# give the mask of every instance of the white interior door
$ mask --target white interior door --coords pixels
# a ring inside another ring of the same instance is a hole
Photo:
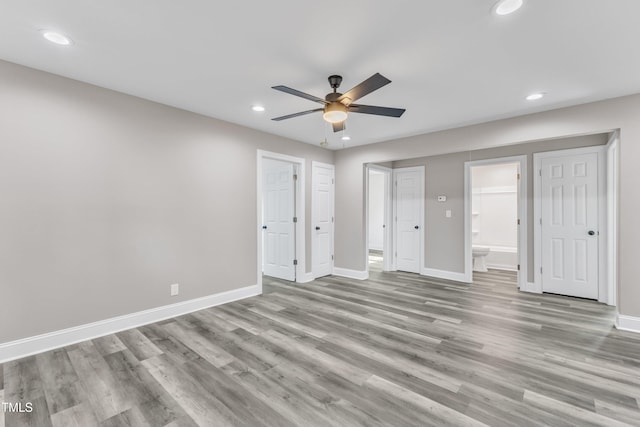
[[[546,157],[541,160],[541,219],[542,291],[547,292],[593,299],[598,299],[598,153],[588,153],[579,155],[551,157]]]
[[[334,166],[314,162],[312,172],[312,242],[313,248],[312,257],[313,273],[315,278],[333,274],[334,206]]]
[[[263,228],[264,232],[263,245],[263,271],[265,275],[291,281],[295,281],[295,267],[294,263],[295,253],[294,192],[294,164],[274,160],[266,159],[263,164],[263,215],[264,221]]]
[[[394,234],[396,239],[396,265],[398,270],[416,273],[420,273],[421,245],[421,238],[423,231],[423,213],[424,195],[423,184],[425,171],[421,168],[394,169],[395,195],[395,215],[396,225]]]

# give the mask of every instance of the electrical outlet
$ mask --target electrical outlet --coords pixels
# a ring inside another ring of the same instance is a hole
[[[170,287],[170,294],[171,296],[175,296],[179,294],[179,285],[177,282],[176,284],[172,284]]]

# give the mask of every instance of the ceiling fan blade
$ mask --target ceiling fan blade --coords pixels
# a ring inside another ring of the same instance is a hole
[[[277,121],[281,121],[283,120],[292,118],[305,115],[324,110],[323,108],[319,108],[317,109],[309,110],[301,112],[291,114],[274,118],[272,118],[272,120]]]
[[[280,86],[274,86],[271,88],[285,93],[286,93],[306,99],[323,104],[328,104],[328,102],[318,97],[290,88],[286,86],[278,85]]]
[[[335,132],[339,132],[345,129],[345,127],[344,120],[343,122],[333,123],[332,125],[334,133]]]
[[[338,101],[342,102],[346,105],[349,105],[353,102],[378,89],[390,83],[390,80],[378,73],[377,73],[372,76],[339,97]]]
[[[400,117],[407,110],[403,109],[375,106],[365,105],[351,104],[348,108],[349,112],[369,114],[385,116],[392,117]]]

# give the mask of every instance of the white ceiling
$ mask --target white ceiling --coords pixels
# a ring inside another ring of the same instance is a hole
[[[490,13],[495,0],[304,1],[120,0],[97,1],[77,0],[2,0],[0,10],[0,58],[6,60],[315,145],[327,136],[332,149],[344,146],[318,113],[277,123],[269,118],[318,107],[315,103],[270,89],[279,83],[321,97],[331,91],[326,78],[331,74],[343,75],[342,93],[378,71],[393,82],[359,101],[364,104],[407,108],[405,115],[398,119],[350,113],[346,131],[353,137],[345,146],[359,145],[640,92],[640,0],[526,0],[521,10],[503,18]],[[39,29],[55,29],[68,35],[76,42],[68,48],[51,44],[42,38]],[[526,94],[539,91],[549,94],[539,102],[524,101]],[[264,105],[268,111],[258,114],[249,109],[254,104]]]

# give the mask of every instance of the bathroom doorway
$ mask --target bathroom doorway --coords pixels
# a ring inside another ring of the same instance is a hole
[[[383,271],[389,271],[392,269],[391,262],[392,258],[391,253],[391,227],[388,225],[391,218],[391,177],[392,169],[381,166],[372,164],[367,166],[367,210],[367,270],[371,273],[379,273]]]
[[[465,164],[466,180],[465,202],[467,219],[466,254],[467,273],[474,283],[485,281],[492,282],[498,281],[516,284],[520,289],[527,279],[526,268],[526,217],[525,180],[526,156],[468,162]]]

